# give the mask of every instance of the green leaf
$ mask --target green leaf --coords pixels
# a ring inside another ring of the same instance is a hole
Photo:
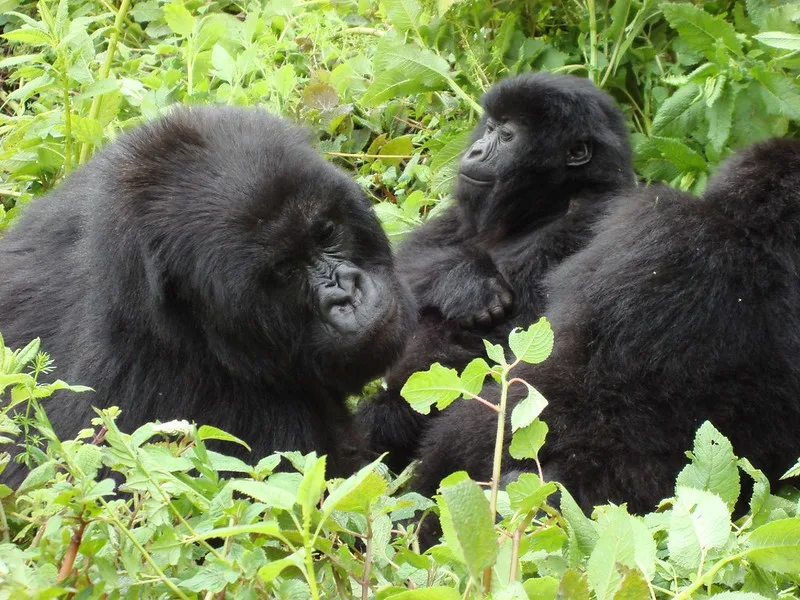
[[[440,409],[444,408],[461,395],[464,391],[461,380],[455,369],[447,368],[438,363],[434,363],[429,370],[412,374],[401,390],[401,394],[414,410],[423,414],[429,414],[432,405],[436,404]]]
[[[410,158],[413,153],[413,135],[409,134],[394,138],[386,142],[379,151],[380,156],[388,155],[393,156],[405,156]],[[385,157],[380,160],[385,164],[390,165],[399,166],[404,158],[391,158]]]
[[[462,386],[467,391],[461,395],[465,398],[471,398],[470,394],[475,396],[479,395],[483,387],[484,381],[491,369],[484,359],[480,358],[476,358],[471,361],[463,371],[460,377]]]
[[[215,427],[207,425],[203,425],[198,428],[197,433],[199,439],[203,440],[207,440],[211,439],[236,443],[251,451],[250,447],[247,443],[235,436]]]
[[[672,163],[682,171],[704,171],[708,168],[704,157],[696,151],[692,149],[679,139],[652,136],[651,140],[663,157]]]
[[[517,459],[536,458],[544,443],[549,429],[545,422],[535,419],[531,424],[526,427],[520,429],[513,434],[511,443],[509,447],[509,453],[512,457]]]
[[[749,504],[751,517],[756,518],[769,501],[770,491],[770,486],[769,481],[765,474],[760,470],[755,468],[747,459],[739,459],[738,464],[743,471],[753,479],[753,490]]]
[[[754,68],[751,73],[762,85],[761,91],[766,107],[771,111],[790,118],[796,121],[800,120],[800,91],[792,79],[781,73],[766,71],[760,68]]]
[[[552,352],[554,341],[554,335],[551,327],[546,318],[542,317],[536,324],[530,326],[527,330],[515,329],[509,334],[509,347],[517,359],[530,364],[542,363]]]
[[[268,563],[259,569],[258,574],[262,581],[269,583],[279,576],[286,568],[293,567],[303,570],[303,565],[305,553],[305,548],[300,548],[292,554],[284,558],[272,561]]]
[[[662,3],[660,7],[670,26],[677,30],[681,37],[691,49],[701,53],[712,62],[717,60],[717,47],[722,48],[739,57],[743,56],[741,45],[734,27],[720,16],[715,16],[692,4]]]
[[[499,365],[503,365],[507,363],[506,362],[504,351],[502,346],[498,344],[493,344],[487,341],[488,340],[483,340],[484,345],[488,356],[490,360]]]
[[[405,32],[416,28],[419,24],[422,8],[417,0],[383,0],[382,5],[389,22],[400,31]]]
[[[233,58],[223,46],[219,44],[215,44],[211,53],[211,63],[215,70],[216,76],[230,84],[233,84],[236,77],[236,62]]]
[[[716,494],[725,501],[731,512],[740,494],[740,481],[737,463],[737,458],[733,453],[733,449],[730,443],[710,422],[706,421],[701,426],[696,433],[693,450],[691,454],[692,462],[681,471],[676,480],[676,486],[708,491]]]
[[[589,584],[599,600],[613,598],[615,591],[622,584],[623,577],[617,565],[621,564],[631,569],[637,569],[644,573],[648,580],[655,574],[656,544],[650,532],[641,518],[629,515],[623,506],[607,506],[598,519],[598,528],[599,538],[589,559],[587,569]]]
[[[763,569],[768,571],[795,575],[800,572],[800,518],[791,518],[774,521],[761,526],[752,532],[747,540],[747,555],[749,559]]]
[[[48,483],[55,477],[56,469],[56,462],[51,460],[31,470],[17,489],[17,493],[21,494],[31,490],[39,488]]]
[[[556,492],[558,488],[555,482],[549,482],[543,485],[541,481],[537,475],[533,473],[522,473],[516,481],[507,485],[506,490],[509,496],[509,500],[511,507],[514,511],[518,511],[524,514],[541,505],[546,499],[550,495]]]
[[[185,8],[182,4],[173,4],[164,5],[164,17],[169,28],[174,32],[184,38],[189,38],[192,34],[194,30],[194,18],[189,10]]]
[[[283,98],[289,97],[296,87],[296,76],[294,67],[290,64],[286,64],[272,74],[272,85],[276,92]]]
[[[323,456],[318,458],[314,458],[313,464],[306,468],[303,478],[298,489],[297,498],[296,502],[301,505],[304,521],[306,524],[310,523],[311,515],[314,507],[320,502],[323,491],[325,487],[325,477],[326,457]]]
[[[590,596],[589,586],[587,576],[576,569],[569,569],[564,574],[559,585],[557,597],[561,600],[589,600]]]
[[[661,104],[653,120],[652,128],[654,134],[663,135],[684,135],[690,133],[681,125],[685,118],[686,114],[690,107],[698,101],[701,96],[699,86],[694,83],[691,83],[679,88],[674,94]]]
[[[360,100],[366,106],[374,106],[384,101],[398,97],[422,92],[447,89],[450,81],[448,64],[444,59],[430,51],[407,45],[384,44],[379,46],[375,58],[374,70],[377,75]]]
[[[512,432],[515,432],[530,425],[542,412],[548,404],[547,401],[541,393],[525,381],[521,382],[527,387],[527,394],[525,398],[514,406],[511,416]]]
[[[709,125],[708,137],[715,152],[722,152],[729,138],[733,122],[733,114],[736,96],[740,88],[727,84],[724,88],[720,96],[714,104],[708,109],[707,114]]]
[[[333,510],[352,511],[361,511],[371,502],[385,492],[387,487],[386,480],[374,471],[380,460],[379,459],[362,468],[355,474],[341,482],[325,499],[321,508],[323,514],[326,518]]]
[[[559,580],[554,577],[548,576],[534,578],[528,579],[522,584],[528,598],[538,600],[555,600],[559,591]]]
[[[450,588],[437,586],[405,591],[387,596],[393,600],[461,600],[461,595],[457,590]]]
[[[494,517],[491,513],[489,502],[482,489],[463,472],[458,472],[442,480],[437,498],[440,511],[440,517],[445,540],[458,559],[465,564],[473,578],[478,579],[483,570],[493,565],[498,555],[498,547],[494,527]]]
[[[560,501],[561,512],[567,524],[574,542],[577,547],[578,553],[584,556],[589,556],[592,552],[598,540],[598,528],[597,524],[586,516],[568,491],[563,485],[559,485],[561,492],[561,503]]]
[[[800,35],[792,33],[777,31],[768,31],[754,35],[753,38],[766,45],[776,48],[791,50],[800,50]]]
[[[288,510],[292,509],[295,503],[295,495],[285,489],[269,483],[261,482],[250,480],[232,480],[227,483],[227,487],[233,490],[238,491],[251,497],[271,507],[284,510]]]
[[[703,556],[710,550],[723,547],[727,541],[731,530],[730,514],[727,506],[720,497],[709,492],[688,488],[678,488],[676,501],[670,518],[668,546],[671,560],[685,569],[694,571],[699,567]]]
[[[651,597],[648,582],[639,570],[635,569],[629,569],[624,574],[616,590],[613,595],[613,600],[649,600]]]
[[[82,444],[74,456],[76,464],[83,474],[93,478],[102,463],[102,452],[99,447],[91,444]]]
[[[712,595],[714,600],[770,600],[767,597],[757,593],[749,592],[722,592],[722,593]]]
[[[98,145],[102,143],[104,138],[102,125],[98,120],[78,115],[72,115],[72,134],[76,140],[94,145]]]
[[[0,36],[13,42],[17,42],[32,46],[44,46],[55,47],[56,44],[54,39],[46,33],[37,29],[29,28],[23,28],[5,33]]]

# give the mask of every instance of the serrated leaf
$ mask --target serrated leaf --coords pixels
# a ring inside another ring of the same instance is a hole
[[[792,79],[781,73],[765,71],[757,67],[753,71],[753,75],[762,85],[761,90],[765,105],[771,111],[788,117],[794,120],[800,120],[800,91]]]
[[[194,18],[189,10],[185,8],[182,4],[171,3],[164,6],[164,14],[165,20],[169,28],[175,33],[185,38],[189,38],[192,34],[194,30]]]
[[[728,506],[732,511],[740,492],[740,481],[737,463],[737,458],[733,453],[733,449],[730,443],[710,422],[706,421],[701,426],[696,433],[692,455],[692,462],[681,471],[676,480],[676,486],[708,491],[718,495]]]
[[[586,516],[568,491],[563,485],[559,485],[561,492],[561,499],[560,506],[562,515],[575,539],[579,553],[583,556],[589,556],[593,550],[598,540],[598,531],[597,524]]]
[[[17,489],[17,494],[22,494],[26,492],[40,487],[50,482],[54,478],[56,471],[56,463],[51,460],[31,470]]]
[[[701,53],[708,59],[712,61],[717,61],[717,48],[722,47],[732,54],[741,57],[742,53],[741,43],[733,26],[721,17],[713,15],[698,7],[691,4],[667,3],[662,3],[660,7],[670,26],[677,30],[681,37],[691,49]]]
[[[714,600],[771,600],[768,598],[760,594],[751,592],[722,592],[722,593],[712,595]]]
[[[629,569],[624,574],[618,586],[613,595],[613,600],[649,600],[651,597],[648,582],[639,570],[635,569]]]
[[[800,50],[800,35],[792,33],[777,31],[768,31],[754,35],[753,38],[766,45],[777,48],[789,50]]]
[[[366,106],[374,106],[389,99],[429,91],[443,90],[449,88],[449,66],[444,59],[430,51],[410,46],[380,46],[376,54],[374,69],[377,75],[362,97],[361,102]]]
[[[733,114],[738,87],[734,87],[729,84],[725,86],[721,95],[707,112],[707,116],[709,123],[708,137],[714,150],[720,153],[724,148],[729,138],[733,122]]]
[[[618,563],[632,569],[638,569],[649,579],[655,573],[656,544],[651,534],[640,517],[629,515],[624,507],[616,506],[608,506],[598,519],[598,528],[599,538],[588,561],[587,571],[589,583],[597,598],[603,600],[612,598],[623,577],[618,568]]]
[[[564,574],[559,585],[557,597],[561,600],[589,600],[590,596],[589,586],[587,576],[576,569],[569,569]]]
[[[299,487],[296,502],[301,505],[305,524],[310,523],[311,516],[313,509],[320,501],[325,484],[326,455],[318,458],[314,459],[313,465],[306,469]]]
[[[382,4],[389,22],[400,31],[405,32],[417,28],[422,11],[421,6],[417,0],[383,0]]]
[[[723,547],[727,541],[730,534],[731,524],[728,508],[722,499],[715,494],[690,488],[679,488],[670,520],[668,546],[671,560],[687,570],[697,570],[703,557],[709,550]]]
[[[484,359],[480,358],[475,358],[464,369],[460,377],[461,383],[466,392],[461,396],[465,398],[471,398],[470,394],[475,396],[479,395],[483,387],[485,379],[491,369]]]
[[[490,360],[497,364],[502,365],[506,363],[504,351],[502,346],[498,344],[493,344],[487,341],[488,340],[483,340],[484,345],[488,356]]]
[[[236,76],[236,62],[227,50],[221,44],[215,44],[211,53],[211,63],[214,68],[216,76],[232,85]]]
[[[99,447],[91,444],[83,444],[74,455],[75,462],[83,474],[93,478],[102,463],[102,452]]]
[[[554,335],[551,327],[546,318],[542,317],[538,322],[530,326],[527,330],[515,329],[509,333],[509,347],[517,359],[530,364],[536,364],[542,362],[549,357],[552,351],[554,342]]]
[[[544,444],[549,428],[545,422],[535,419],[531,424],[517,431],[513,434],[511,443],[509,447],[509,454],[514,458],[520,460],[528,458],[535,459]]]
[[[507,485],[506,490],[509,496],[509,501],[511,506],[514,511],[518,511],[524,514],[541,505],[546,499],[550,495],[556,492],[558,488],[554,482],[550,482],[543,484],[537,475],[533,473],[522,473],[516,481]]]
[[[461,381],[455,369],[447,368],[438,363],[434,363],[428,371],[413,373],[401,390],[401,394],[414,410],[423,414],[429,414],[431,407],[435,404],[440,408],[445,408],[464,392]]]
[[[286,568],[295,567],[302,570],[305,553],[305,548],[300,548],[292,554],[284,558],[271,561],[259,569],[258,574],[262,581],[269,583],[279,576]]]
[[[465,564],[473,578],[478,579],[484,569],[493,566],[498,554],[498,547],[494,527],[494,517],[491,513],[489,502],[481,488],[463,472],[458,472],[442,480],[437,500],[440,510],[440,517],[445,540],[459,560]]]
[[[690,107],[700,99],[700,89],[698,85],[694,83],[690,83],[681,87],[671,96],[661,104],[653,120],[652,128],[654,133],[659,135],[670,134],[674,135],[678,133],[684,134],[689,132],[683,131],[684,127],[678,126],[676,129],[675,125],[681,123]]]
[[[235,436],[215,427],[207,425],[203,425],[198,428],[197,434],[200,440],[206,440],[210,439],[231,442],[241,445],[249,451],[251,451],[250,447],[247,443]]]
[[[283,488],[269,483],[250,480],[231,480],[226,484],[228,488],[245,494],[271,507],[284,510],[291,510],[295,503],[295,495]]]
[[[765,524],[753,531],[747,539],[747,555],[749,559],[763,569],[768,571],[789,574],[795,574],[800,573],[800,518],[791,518],[789,519],[782,519]]]
[[[286,64],[272,74],[272,86],[281,97],[286,98],[294,91],[296,84],[296,76],[294,67],[290,64]]]
[[[373,500],[386,492],[386,480],[374,471],[380,460],[379,459],[362,468],[356,473],[342,482],[325,498],[321,508],[324,517],[329,516],[333,510],[352,511],[361,511]]]
[[[52,37],[48,34],[40,30],[31,28],[23,28],[5,33],[0,36],[10,41],[16,42],[32,46],[45,46],[54,47],[56,44]]]
[[[100,145],[104,139],[102,126],[99,121],[78,115],[72,115],[72,134],[76,140],[94,145]]]
[[[652,136],[651,140],[663,157],[669,161],[682,171],[705,171],[708,166],[703,156],[678,139]]]
[[[512,411],[511,418],[512,432],[515,432],[530,425],[542,412],[548,404],[547,401],[541,393],[525,381],[521,382],[527,387],[527,393],[526,397],[515,405]]]

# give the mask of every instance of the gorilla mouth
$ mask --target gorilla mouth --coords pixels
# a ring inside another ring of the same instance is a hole
[[[489,186],[493,185],[494,181],[493,179],[479,179],[472,177],[460,172],[459,177],[466,182],[472,185],[479,186]]]

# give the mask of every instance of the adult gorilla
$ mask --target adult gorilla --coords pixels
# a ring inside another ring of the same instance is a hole
[[[0,328],[9,344],[21,345],[37,335],[63,371],[60,378],[94,387],[96,394],[69,395],[48,404],[48,413],[59,436],[70,437],[89,424],[93,406],[119,405],[123,410],[119,425],[128,430],[150,420],[184,418],[215,425],[249,442],[256,459],[271,451],[291,449],[327,453],[332,473],[348,473],[358,459],[345,398],[381,372],[400,354],[413,313],[410,294],[395,276],[389,244],[363,193],[351,179],[321,158],[307,143],[305,132],[259,110],[206,108],[179,111],[121,137],[56,189],[27,208],[19,224],[0,241]]]
[[[697,427],[707,419],[729,437],[737,454],[750,458],[774,483],[800,454],[797,433],[800,423],[800,141],[784,139],[760,143],[731,157],[711,180],[702,199],[660,187],[651,188],[621,202],[598,227],[597,238],[552,273],[548,280],[551,303],[547,310],[557,339],[553,355],[541,365],[523,367],[516,375],[535,385],[551,402],[542,415],[551,431],[541,455],[545,477],[562,481],[585,510],[602,502],[626,502],[634,512],[650,511],[661,498],[669,496]],[[463,468],[478,479],[490,478],[496,416],[475,402],[460,402],[443,413],[425,437],[416,486],[431,495],[444,475]],[[505,458],[505,470],[530,469],[532,464]]]
[[[591,227],[612,197],[635,184],[626,124],[613,100],[589,81],[572,76],[537,73],[502,80],[483,97],[486,114],[475,130],[473,142],[462,158],[456,192],[457,204],[440,217],[429,221],[407,239],[398,252],[398,271],[412,288],[420,309],[420,323],[413,333],[402,359],[389,371],[387,390],[359,409],[375,452],[389,451],[388,464],[396,470],[409,464],[427,419],[412,410],[399,393],[408,376],[437,362],[457,368],[485,352],[482,337],[504,344],[511,328],[530,325],[541,317],[544,301],[541,279],[547,271],[584,246],[592,234]]]

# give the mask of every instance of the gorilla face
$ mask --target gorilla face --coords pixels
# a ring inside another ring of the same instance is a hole
[[[620,167],[630,164],[626,127],[622,117],[610,98],[587,80],[537,73],[501,81],[484,96],[486,114],[476,129],[472,144],[461,159],[456,195],[477,213],[496,214],[500,205],[505,205],[502,210],[510,219],[526,219],[534,212],[541,217],[567,212],[569,195],[583,190],[602,191],[628,183],[629,171]],[[535,206],[518,200],[520,195],[541,199],[542,203]],[[514,207],[506,206],[513,200]]]
[[[285,377],[287,370],[299,368],[330,379],[326,384],[352,392],[387,366],[402,349],[413,311],[410,293],[395,277],[389,244],[363,192],[350,178],[318,157],[299,129],[260,115],[243,125],[235,147],[228,145],[223,153],[203,129],[202,112],[197,110],[191,128],[183,138],[172,139],[171,154],[181,159],[181,171],[165,170],[163,156],[151,165],[150,176],[161,183],[142,198],[140,181],[130,182],[139,212],[150,256],[158,257],[152,268],[153,296],[163,315],[180,315],[180,330],[199,330],[214,353],[231,370],[245,376]],[[172,188],[190,191],[164,201]]]

